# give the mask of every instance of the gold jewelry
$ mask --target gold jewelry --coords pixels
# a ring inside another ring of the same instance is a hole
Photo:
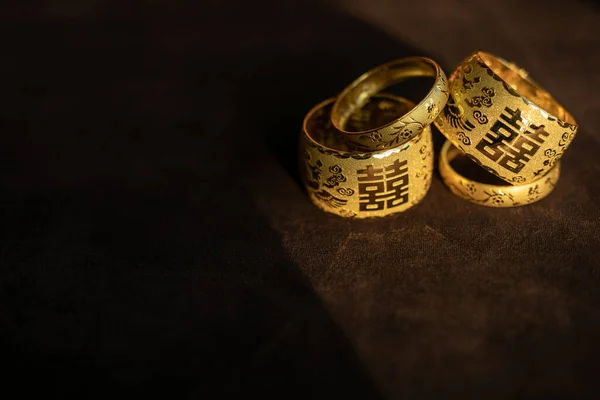
[[[343,140],[352,150],[365,151],[381,150],[400,146],[408,142],[421,133],[423,129],[434,121],[445,106],[448,99],[448,84],[446,76],[440,67],[433,60],[423,57],[410,57],[393,61],[382,65],[362,75],[344,90],[337,99],[331,111],[331,120],[335,128],[343,133]],[[413,77],[430,77],[435,77],[435,84],[425,98],[419,104],[403,115],[399,116],[394,120],[382,126],[377,126],[364,130],[354,131],[347,129],[346,125],[351,115],[362,108],[371,96],[392,85]]]
[[[552,96],[528,77],[526,72],[513,64],[484,52],[477,52],[463,62],[449,78],[450,98],[445,108],[436,121],[436,126],[452,143],[485,169],[506,181],[515,184],[534,182],[547,173],[559,160],[575,136],[577,129],[576,121]]]
[[[554,188],[560,176],[560,163],[558,162],[554,165],[546,175],[533,182],[524,184],[499,186],[477,182],[466,178],[453,169],[450,162],[458,156],[464,155],[460,150],[453,146],[450,141],[446,141],[441,150],[439,165],[440,174],[444,182],[455,195],[476,204],[492,207],[512,207],[526,205],[537,201],[547,196]]]
[[[384,216],[403,211],[418,203],[426,194],[430,186],[433,168],[433,150],[430,127],[426,127],[421,134],[401,146],[386,150],[374,152],[353,152],[338,138],[339,132],[331,125],[330,114],[335,99],[331,98],[315,106],[305,117],[299,146],[301,174],[308,194],[314,204],[325,211],[345,217],[363,218]],[[359,127],[367,127],[390,118],[395,119],[409,108],[413,108],[415,104],[408,100],[390,95],[380,94],[372,97],[360,111],[351,116],[349,124]]]

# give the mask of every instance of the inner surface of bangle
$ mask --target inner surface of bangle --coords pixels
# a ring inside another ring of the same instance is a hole
[[[402,82],[407,79],[417,77],[435,77],[437,73],[436,68],[428,62],[420,60],[403,60],[396,63],[385,65],[374,72],[349,90],[344,97],[340,98],[337,113],[332,114],[332,118],[336,120],[336,125],[349,132],[347,124],[351,115],[362,108],[369,100],[374,95],[391,86]]]
[[[546,91],[528,77],[526,72],[515,65],[485,52],[479,52],[478,54],[493,72],[501,78],[510,86],[521,95],[548,113],[563,121],[574,125],[575,121],[573,117]]]
[[[349,118],[347,124],[349,129],[362,130],[369,130],[393,121],[409,111],[416,105],[407,99],[382,93],[378,93],[367,100],[365,105],[352,114]],[[330,117],[330,113],[335,99],[331,99],[319,109],[314,111],[306,121],[305,130],[312,140],[327,148],[342,151],[351,151],[347,144],[339,138],[339,131],[333,127]]]

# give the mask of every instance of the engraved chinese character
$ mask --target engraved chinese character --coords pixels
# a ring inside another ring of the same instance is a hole
[[[495,122],[490,130],[485,136],[476,146],[479,151],[491,160],[496,162],[503,167],[514,173],[519,173],[526,164],[539,149],[544,140],[548,135],[543,126],[536,126],[531,123],[521,115],[521,110],[517,109],[516,110],[506,107],[499,119]],[[526,130],[528,125],[533,131]]]
[[[360,206],[360,211],[373,211],[393,208],[408,202],[408,182],[409,184],[407,161],[403,161],[395,160],[394,163],[382,168],[376,168],[369,166],[365,169],[357,171],[359,184],[358,183]]]

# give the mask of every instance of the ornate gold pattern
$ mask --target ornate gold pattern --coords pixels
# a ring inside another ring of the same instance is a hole
[[[333,106],[331,113],[331,119],[335,128],[342,132],[341,138],[352,150],[361,151],[383,150],[400,146],[408,142],[420,134],[426,126],[430,125],[437,117],[446,104],[448,97],[448,84],[446,76],[439,66],[433,60],[422,57],[410,57],[393,61],[380,66],[364,74],[347,87],[340,95]],[[431,90],[421,102],[403,115],[398,115],[396,119],[386,124],[363,130],[352,131],[346,126],[350,117],[368,102],[369,98],[387,87],[413,77],[424,77],[435,77],[435,82]]]
[[[560,176],[560,164],[556,163],[545,176],[531,182],[512,186],[508,185],[504,186],[500,186],[481,183],[466,178],[454,170],[450,164],[453,159],[462,154],[450,141],[446,141],[441,150],[439,164],[440,174],[444,182],[455,195],[473,203],[490,207],[513,207],[525,205],[535,202],[547,196],[554,188]]]
[[[361,152],[351,151],[347,144],[339,139],[339,133],[331,123],[330,115],[335,99],[333,98],[316,105],[305,117],[300,141],[301,173],[307,192],[313,203],[323,210],[344,217],[359,218],[380,217],[404,211],[416,204],[425,196],[430,186],[433,167],[433,151],[430,127],[426,127],[422,133],[403,145],[390,149],[372,152]],[[406,99],[384,94],[378,94],[371,97],[363,108],[368,116],[351,117],[349,123],[358,128],[367,128],[378,122],[372,111],[381,108],[397,110],[396,117],[415,105]]]
[[[575,136],[577,128],[574,118],[543,89],[529,78],[515,65],[487,53],[477,52],[468,58],[454,71],[449,80],[450,98],[445,108],[436,121],[436,127],[457,147],[485,169],[512,184],[530,183],[545,175],[560,158]]]

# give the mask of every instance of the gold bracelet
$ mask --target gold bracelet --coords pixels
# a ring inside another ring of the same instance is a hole
[[[446,104],[448,99],[448,84],[446,76],[440,67],[433,60],[423,57],[409,57],[384,64],[364,74],[347,87],[338,97],[331,111],[331,120],[335,128],[342,133],[343,140],[351,149],[359,151],[366,151],[381,150],[401,146],[419,135],[423,130],[435,120]],[[362,108],[371,96],[392,85],[413,77],[431,77],[435,77],[435,82],[432,88],[424,99],[405,114],[382,126],[375,126],[366,130],[351,131],[346,125],[351,115]]]
[[[460,150],[453,146],[450,141],[446,141],[442,148],[440,155],[439,168],[440,174],[444,182],[455,195],[476,204],[492,207],[513,207],[525,205],[535,202],[545,197],[552,192],[560,176],[560,163],[558,162],[554,165],[546,175],[533,182],[524,184],[499,186],[477,182],[466,178],[453,169],[451,165],[452,160],[459,156],[464,155]]]
[[[445,108],[436,121],[437,127],[452,143],[485,169],[511,184],[531,183],[545,175],[558,162],[576,134],[577,128],[576,121],[551,95],[528,77],[526,72],[511,63],[484,52],[477,52],[465,60],[449,78],[450,98]]]
[[[371,152],[352,152],[344,143],[339,141],[339,133],[331,124],[330,115],[335,99],[331,98],[315,106],[305,117],[299,146],[301,175],[308,194],[313,203],[323,210],[344,217],[364,218],[369,217],[381,217],[406,210],[419,202],[426,194],[431,184],[433,165],[433,150],[430,127],[404,145],[383,151]],[[359,127],[367,127],[387,119],[394,118],[415,105],[408,100],[385,94],[379,94],[372,97],[362,109],[351,117],[349,124]]]

